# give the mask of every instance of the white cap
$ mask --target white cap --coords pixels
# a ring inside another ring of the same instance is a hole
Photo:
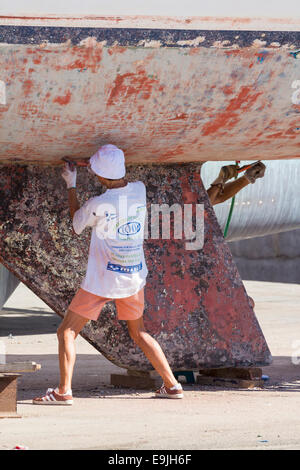
[[[109,144],[101,147],[98,150],[89,160],[92,171],[96,174],[102,177],[109,179],[120,179],[124,177],[126,172],[125,165],[125,159],[123,151],[114,145]]]

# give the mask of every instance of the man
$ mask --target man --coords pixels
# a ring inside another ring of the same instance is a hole
[[[107,188],[104,194],[91,198],[80,208],[76,193],[76,171],[67,164],[62,174],[67,184],[69,207],[75,233],[79,234],[87,227],[92,227],[92,233],[86,274],[80,288],[74,297],[58,330],[60,378],[58,388],[48,389],[45,396],[33,399],[33,404],[56,404],[73,405],[72,386],[72,378],[76,355],[75,348],[75,339],[88,321],[97,319],[105,303],[111,300],[115,301],[119,319],[127,321],[129,333],[134,342],[140,347],[154,368],[162,378],[163,386],[155,392],[155,397],[170,398],[183,398],[182,386],[176,381],[165,356],[157,341],[146,332],[143,321],[144,299],[144,287],[146,283],[147,270],[143,248],[143,231],[146,212],[146,189],[142,182],[128,183],[125,178],[125,161],[123,152],[114,145],[104,145],[89,159],[89,168],[101,184]]]
[[[211,204],[214,205],[224,202],[237,194],[242,189],[248,185],[249,183],[254,184],[257,178],[262,178],[264,175],[266,167],[263,163],[258,161],[245,171],[244,175],[231,182],[227,182],[230,179],[238,176],[237,165],[228,165],[222,167],[218,176],[207,191]],[[253,309],[255,306],[255,301],[248,295],[249,303]]]
[[[211,204],[214,205],[221,203],[231,198],[250,183],[254,184],[257,178],[262,178],[264,175],[266,167],[263,163],[259,161],[254,164],[249,168],[245,171],[244,175],[238,178],[231,182],[227,182],[232,178],[237,176],[238,174],[236,165],[228,165],[222,167],[218,176],[216,180],[212,183],[207,191]]]

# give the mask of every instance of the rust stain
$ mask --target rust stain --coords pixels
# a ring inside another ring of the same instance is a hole
[[[101,63],[103,51],[103,44],[99,43],[93,38],[87,38],[81,45],[72,47],[71,51],[66,51],[64,58],[64,62],[60,64],[55,65],[55,71],[68,70],[73,70],[78,69],[82,71],[84,69],[88,69],[94,73],[98,72]]]
[[[29,117],[30,116],[37,115],[39,111],[39,107],[31,102],[26,102],[28,103],[24,103],[20,104],[18,112],[19,112],[20,116],[24,118],[24,119]]]
[[[188,118],[188,114],[184,113],[180,113],[175,117],[168,120],[172,121],[179,120],[184,120]]]
[[[151,95],[153,85],[159,82],[158,80],[150,77],[146,74],[145,70],[141,70],[136,73],[132,73],[118,74],[115,79],[107,103],[108,106],[114,105],[119,101],[125,101],[131,96],[136,96],[140,94],[140,97],[145,100],[149,99]]]
[[[53,102],[57,103],[61,105],[65,105],[69,103],[71,99],[71,93],[69,89],[64,96],[58,96],[53,99]]]
[[[161,161],[167,161],[173,158],[173,157],[177,157],[184,154],[185,150],[184,146],[180,145],[177,145],[176,147],[172,149],[173,148],[168,149],[168,151],[162,153],[159,159]]]
[[[229,104],[226,108],[224,112],[219,113],[219,115],[211,122],[209,122],[203,126],[202,131],[202,135],[206,136],[212,134],[216,132],[221,128],[230,128],[234,127],[239,120],[239,118],[237,115],[237,111],[241,109],[245,111],[249,110],[253,104],[262,93],[263,92],[252,93],[252,87],[243,86],[240,92],[237,97],[231,99]]]
[[[190,56],[195,55],[199,55],[200,53],[199,49],[196,47],[190,47],[188,53]]]
[[[233,87],[229,85],[227,85],[223,87],[222,90],[225,95],[229,95],[234,93]]]
[[[220,23],[229,22],[234,24],[237,23],[241,23],[246,24],[251,23],[252,20],[253,22],[253,18],[237,17],[236,18],[230,17],[209,17],[205,16],[207,17],[199,17],[204,21],[211,21]]]
[[[271,139],[284,137],[282,132],[276,132],[278,133],[271,134],[265,137],[268,139]]]
[[[241,49],[236,50],[230,49],[232,50],[224,50],[224,54],[227,56],[238,56],[242,55],[243,51],[239,50]]]
[[[34,85],[33,81],[28,79],[23,82],[23,87],[24,95],[27,96],[30,94]]]
[[[126,51],[126,47],[122,46],[115,45],[113,46],[107,49],[109,50],[107,51],[109,55],[117,54],[117,53],[121,54],[125,52]]]

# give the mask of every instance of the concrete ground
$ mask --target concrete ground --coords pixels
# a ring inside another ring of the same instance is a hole
[[[255,311],[273,356],[273,365],[263,368],[263,373],[271,377],[263,389],[242,390],[202,387],[195,385],[184,385],[185,398],[179,401],[153,399],[150,391],[115,389],[110,386],[110,374],[121,370],[107,360],[81,337],[77,341],[77,360],[73,385],[73,392],[76,398],[73,407],[47,407],[31,405],[31,398],[45,392],[45,388],[57,385],[58,378],[56,329],[61,319],[21,284],[0,313],[0,340],[6,347],[7,362],[30,360],[41,364],[43,369],[34,373],[25,373],[19,378],[18,391],[18,409],[21,419],[0,419],[0,450],[12,449],[16,445],[24,445],[33,450],[42,449],[115,449],[119,450],[168,449],[190,450],[195,449],[300,449],[300,285],[245,281],[247,292],[256,302]]]

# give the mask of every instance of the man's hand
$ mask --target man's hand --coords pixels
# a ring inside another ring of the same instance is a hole
[[[76,167],[73,167],[73,169],[69,163],[66,163],[64,167],[64,169],[62,173],[62,176],[66,183],[68,189],[72,188],[76,188],[76,184],[77,172]]]
[[[262,162],[258,162],[256,163],[248,169],[246,171],[244,175],[247,180],[251,183],[254,184],[257,178],[262,178],[264,175],[266,167]]]
[[[238,167],[235,165],[228,165],[222,167],[217,178],[212,184],[212,185],[216,185],[219,184],[223,185],[229,180],[232,178],[237,176],[238,174],[238,170],[237,172]]]

